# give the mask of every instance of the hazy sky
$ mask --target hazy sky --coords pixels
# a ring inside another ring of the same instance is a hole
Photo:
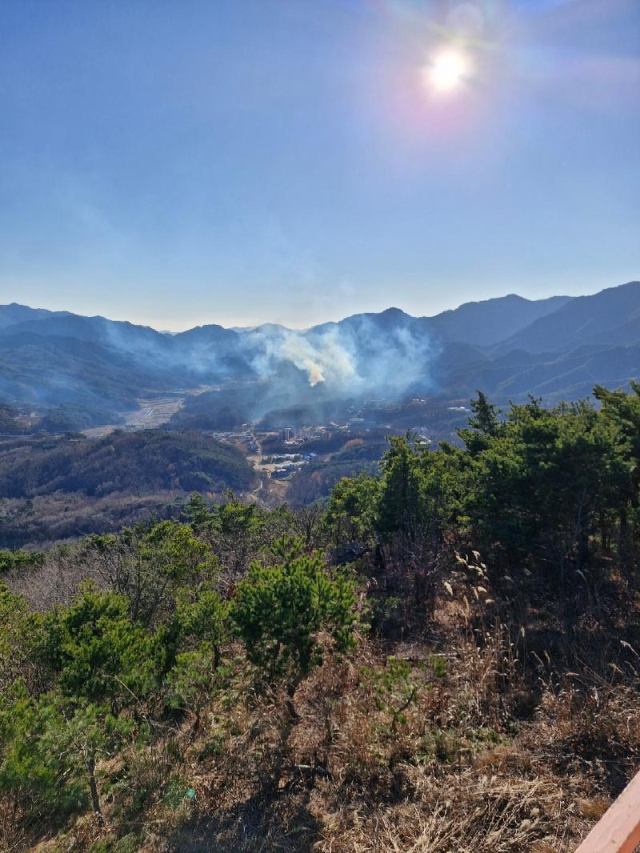
[[[431,314],[465,301],[516,292],[529,297],[593,292],[640,276],[640,2],[636,0],[486,0],[476,3],[382,0],[0,0],[0,301],[97,314],[175,330],[212,321],[235,326],[271,320],[298,326],[395,305],[415,314]],[[433,76],[443,51],[453,55],[453,78],[440,87]]]

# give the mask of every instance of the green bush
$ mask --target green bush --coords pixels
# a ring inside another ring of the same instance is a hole
[[[336,650],[345,651],[353,646],[356,616],[354,584],[342,574],[329,574],[321,556],[300,555],[298,542],[282,540],[277,548],[282,563],[267,567],[254,563],[247,578],[238,584],[231,608],[231,617],[235,630],[244,643],[248,659],[269,678],[284,676],[288,679],[292,693],[299,680],[322,662],[322,646],[318,637],[322,630],[329,635]]]

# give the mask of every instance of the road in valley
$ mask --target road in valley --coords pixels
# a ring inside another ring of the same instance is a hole
[[[182,396],[175,395],[150,399],[138,399],[139,409],[123,413],[124,422],[120,424],[110,424],[81,431],[88,437],[101,437],[107,435],[117,429],[138,430],[156,428],[169,421],[176,412],[183,407],[185,400],[188,396],[195,396],[209,390],[215,390],[219,386],[203,386],[198,388],[185,390]]]

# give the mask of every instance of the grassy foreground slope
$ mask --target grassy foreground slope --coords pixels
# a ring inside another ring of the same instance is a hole
[[[67,851],[225,851],[487,853],[564,853],[573,850],[639,766],[640,756],[640,442],[640,386],[630,394],[595,389],[602,409],[579,404],[545,410],[536,400],[500,413],[480,394],[460,446],[431,450],[410,438],[392,438],[380,474],[341,480],[324,508],[267,510],[232,499],[213,508],[201,496],[193,496],[180,519],[102,535],[31,558],[23,553],[2,556],[4,587],[0,589],[0,847],[10,850]]]

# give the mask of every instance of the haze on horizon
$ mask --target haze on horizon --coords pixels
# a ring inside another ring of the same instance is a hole
[[[422,0],[272,0],[167,3],[4,0],[0,14],[0,302],[101,315],[176,331],[209,322],[229,326],[279,322],[294,328],[394,305],[414,315],[432,315],[461,303],[515,292],[528,298],[591,293],[638,277],[640,258],[640,6],[632,0],[503,0],[463,3]]]

